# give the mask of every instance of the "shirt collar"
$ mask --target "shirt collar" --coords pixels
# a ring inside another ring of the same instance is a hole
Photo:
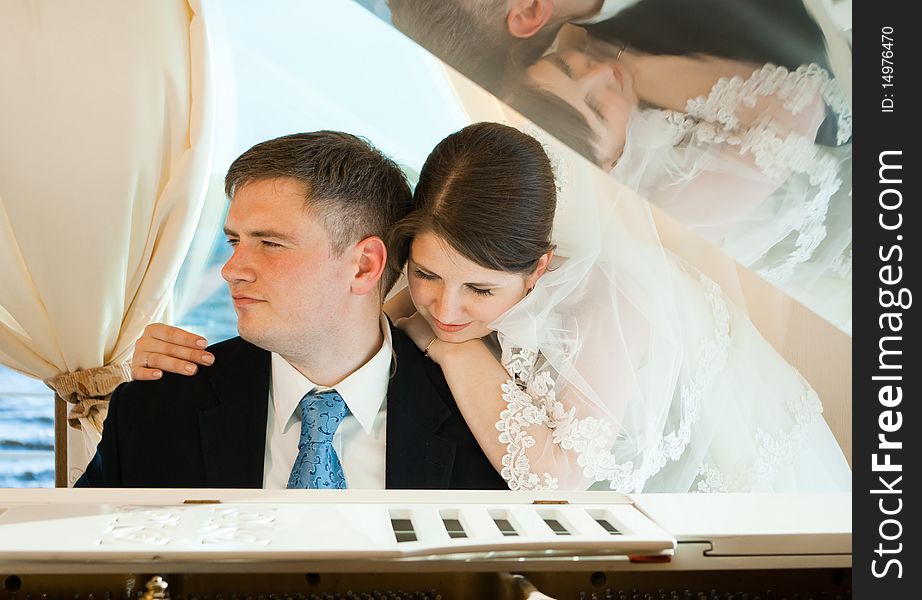
[[[609,19],[613,17],[621,11],[635,4],[639,0],[604,0],[602,5],[598,12],[590,16],[579,19],[574,19],[569,22],[579,25],[595,24]]]
[[[381,347],[370,360],[333,387],[343,398],[350,411],[366,433],[370,434],[375,418],[385,401],[390,377],[390,371],[393,353],[391,332],[388,322],[382,313],[380,324],[384,339]],[[272,396],[276,417],[276,425],[279,431],[283,431],[296,412],[301,399],[313,389],[330,389],[312,382],[274,351],[271,355],[272,389]]]

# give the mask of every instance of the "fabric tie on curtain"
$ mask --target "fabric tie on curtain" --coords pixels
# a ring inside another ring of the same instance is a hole
[[[96,431],[100,431],[107,414],[108,401],[111,395],[120,384],[131,380],[130,363],[118,364],[71,372],[45,379],[44,383],[65,401],[72,405],[68,418],[69,426],[82,430],[81,420],[85,419],[95,427]]]

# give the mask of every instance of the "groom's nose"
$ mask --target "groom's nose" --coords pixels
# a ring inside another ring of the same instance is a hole
[[[247,256],[247,252],[243,247],[242,242],[239,242],[230,258],[225,263],[221,270],[221,274],[225,281],[229,283],[253,281],[255,273],[249,265]]]

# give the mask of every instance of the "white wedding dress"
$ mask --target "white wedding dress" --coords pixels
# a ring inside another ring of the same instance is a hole
[[[745,79],[738,77],[718,81],[707,96],[689,100],[685,112],[640,108],[633,113],[624,152],[610,174],[725,250],[728,254],[842,329],[851,331],[851,112],[843,93],[825,71],[816,65],[803,66],[793,72],[767,64]],[[837,116],[837,148],[813,143],[828,108]]]
[[[838,491],[850,489],[850,468],[823,417],[820,400],[801,375],[772,349],[741,310],[727,300],[719,287],[666,252],[658,241],[646,204],[634,198],[613,198],[605,185],[594,197],[559,203],[554,235],[558,257],[527,297],[491,324],[501,346],[501,361],[510,376],[501,391],[506,407],[497,420],[497,440],[505,447],[502,474],[512,490],[605,488],[626,492],[752,491],[779,492]]]

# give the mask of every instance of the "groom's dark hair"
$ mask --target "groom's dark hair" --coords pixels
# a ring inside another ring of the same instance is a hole
[[[287,177],[300,181],[305,187],[305,209],[318,218],[329,235],[331,255],[338,256],[351,245],[370,236],[376,236],[386,241],[390,228],[412,210],[412,195],[406,178],[398,165],[365,140],[351,134],[334,131],[318,131],[283,136],[257,144],[245,152],[231,164],[225,179],[225,191],[230,200],[238,188],[248,182]],[[390,290],[398,277],[386,269],[381,279],[382,297]]]

